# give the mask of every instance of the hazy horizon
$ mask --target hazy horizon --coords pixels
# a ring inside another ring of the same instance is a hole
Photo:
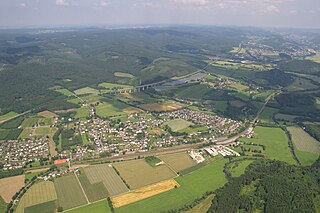
[[[177,25],[232,26],[265,27],[278,28],[309,28],[320,29],[320,22],[316,21],[320,19],[320,1],[316,0],[309,0],[305,1],[299,0],[138,0],[134,1],[116,0],[30,0],[2,0],[0,3],[0,27],[4,28],[45,27],[90,26],[98,26],[103,27],[110,26],[144,26]]]

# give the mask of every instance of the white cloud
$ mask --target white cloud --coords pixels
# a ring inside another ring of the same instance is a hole
[[[209,2],[209,0],[174,0],[175,3],[178,3],[190,5],[201,5],[199,6],[203,5],[207,5]]]
[[[103,1],[100,1],[100,6],[105,7],[106,7],[110,4],[105,0],[101,0]]]
[[[266,7],[266,11],[272,13],[279,13],[280,11],[280,10],[277,6],[273,5],[269,5]]]
[[[20,6],[21,7],[26,7],[26,4],[25,3],[21,3]]]
[[[56,0],[56,5],[62,6],[66,6],[69,5],[67,1],[66,3],[66,0]]]
[[[162,6],[158,3],[152,2],[147,2],[143,4],[143,6],[153,8],[159,8]]]

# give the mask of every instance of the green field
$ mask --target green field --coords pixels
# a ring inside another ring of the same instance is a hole
[[[0,197],[0,212],[5,212],[7,205],[1,196]]]
[[[52,201],[50,201],[43,203],[31,206],[25,208],[24,213],[56,213],[56,200]]]
[[[246,167],[253,162],[255,161],[253,160],[242,160],[240,161],[236,161],[232,162],[229,166],[229,170],[232,176],[234,177],[238,177],[243,174],[244,174]]]
[[[52,201],[55,201],[57,198],[57,196],[53,182],[49,181],[43,181],[45,182],[40,182],[35,184],[29,189],[27,191],[23,196],[20,201],[16,210],[17,213],[23,213],[25,208],[28,207],[37,205]]]
[[[302,78],[295,78],[294,82],[289,86],[288,87],[288,91],[294,91],[305,90],[309,90],[318,88],[318,86],[317,86],[310,81],[310,80]]]
[[[85,118],[89,117],[89,107],[87,106],[79,108],[78,108],[73,111],[76,113],[74,117],[77,118]]]
[[[15,112],[10,112],[3,115],[0,115],[0,123],[1,123],[14,117],[19,114]]]
[[[44,127],[37,127],[35,131],[35,134],[38,136],[45,136],[50,135],[51,129],[50,127],[46,127],[42,126]]]
[[[129,78],[134,78],[134,76],[132,74],[123,72],[116,72],[115,71],[114,76],[118,77]]]
[[[160,156],[158,157],[162,160],[173,169],[177,172],[179,172],[186,169],[196,165],[196,162],[193,160],[191,158],[187,153],[175,153],[177,154],[173,154]]]
[[[273,118],[273,117],[279,110],[274,108],[266,107],[265,108],[261,114],[260,113],[259,119],[260,119],[262,123],[274,123]]]
[[[102,165],[97,165],[84,168],[84,171],[89,180],[91,184],[103,183],[103,184],[107,190],[107,191],[111,196],[120,194],[128,191],[127,187],[123,182],[114,169],[111,164],[104,164]]]
[[[213,194],[210,195],[204,200],[190,210],[185,212],[186,213],[203,213],[208,211],[212,203],[212,201],[215,195]]]
[[[280,120],[288,121],[289,122],[293,122],[295,118],[299,117],[298,116],[285,114],[278,113],[275,115],[275,119]]]
[[[171,129],[172,131],[176,132],[186,128],[192,125],[193,125],[193,123],[185,120],[183,119],[174,119],[169,121],[165,124],[168,125]]]
[[[205,192],[209,191],[213,191],[220,187],[224,185],[227,181],[223,172],[224,165],[227,161],[227,159],[220,158],[215,161],[204,167],[194,172],[184,176],[181,176],[175,179],[180,185],[180,187],[143,200],[126,206],[121,207],[116,209],[116,213],[121,213],[142,212],[146,213],[161,212],[165,212],[171,209],[176,209],[181,207],[192,202],[196,199],[202,196]]]
[[[197,99],[201,99],[209,90],[210,92],[210,90],[207,85],[203,84],[196,84],[198,85],[186,86],[181,87],[176,91],[175,92],[175,96],[181,98]]]
[[[85,88],[81,88],[74,91],[74,93],[78,95],[93,94],[99,94],[99,91],[90,87],[83,87]]]
[[[78,177],[87,197],[90,202],[95,202],[99,200],[107,198],[108,196],[109,195],[107,190],[102,182],[92,183],[91,184],[86,174],[82,174]]]
[[[315,62],[320,63],[320,54],[319,53],[313,56],[310,56],[305,59],[310,60],[311,60]]]
[[[106,200],[103,200],[92,204],[77,208],[66,212],[71,213],[112,213]]]
[[[123,109],[127,108],[129,106],[121,102],[117,101],[111,102],[113,101],[108,101],[110,102],[105,102],[101,103],[97,106],[96,107],[96,114],[99,116],[104,118],[117,115],[121,115],[125,114],[123,111]]]
[[[66,89],[57,89],[59,90],[55,90],[55,91],[60,93],[68,97],[75,96],[73,95],[75,94],[70,91]]]
[[[147,156],[149,157],[145,157],[144,159],[146,162],[147,163],[152,166],[154,167],[158,165],[157,164],[161,163],[162,161],[158,158],[154,156]]]
[[[48,126],[53,124],[53,119],[51,118],[40,118],[34,117],[30,117],[25,119],[24,119],[21,125],[24,128],[28,127],[32,127],[36,124],[40,124],[43,125]]]
[[[71,175],[60,177],[56,179],[55,178],[54,184],[58,197],[58,206],[62,207],[65,210],[79,206],[87,204],[87,202],[84,194],[74,174],[69,174]]]
[[[0,140],[14,140],[18,139],[19,136],[22,130],[23,129],[0,129]]]
[[[287,127],[287,128],[290,133],[291,134],[295,149],[295,152],[302,165],[310,165],[315,162],[318,158],[320,153],[320,142],[315,139],[312,137],[301,128],[299,127]]]
[[[102,87],[104,88],[103,92],[111,92],[112,90],[123,89],[132,89],[133,87],[129,85],[116,84],[112,83],[104,82],[105,83],[101,83],[97,86]]]
[[[116,163],[115,162],[114,166],[118,172],[119,172],[121,177],[125,180],[130,187],[130,189],[135,189],[162,181],[168,179],[172,178],[176,176],[176,174],[172,171],[165,165],[161,165],[154,167],[151,166],[147,163],[146,163],[144,159],[139,159],[141,160],[134,160]]]
[[[254,137],[252,138],[240,138],[239,140],[249,144],[253,143],[258,144],[264,145],[266,148],[265,152],[268,158],[284,161],[291,164],[294,164],[295,162],[293,159],[291,152],[290,154],[290,149],[288,146],[288,139],[285,133],[282,129],[278,128],[275,128],[258,126],[254,128]]]

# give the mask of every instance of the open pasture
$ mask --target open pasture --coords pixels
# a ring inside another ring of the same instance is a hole
[[[229,101],[229,104],[234,107],[239,108],[241,108],[245,106],[247,104],[239,100],[231,100],[233,101]]]
[[[20,190],[24,185],[24,179],[25,179],[24,175],[20,175],[18,176],[17,176],[5,178],[0,179],[0,197],[2,197],[6,203],[10,203],[11,200],[14,194]]]
[[[320,63],[320,55],[318,52],[318,54],[311,56],[310,56],[305,59],[310,60],[311,60],[315,62]]]
[[[19,136],[22,130],[23,129],[0,129],[0,140],[14,140],[18,139]]]
[[[29,127],[33,127],[34,125],[39,124],[43,125],[48,126],[53,124],[53,119],[51,118],[40,118],[34,117],[30,117],[25,119],[24,120],[21,125],[24,128]]]
[[[295,78],[295,79],[292,84],[288,86],[288,91],[294,91],[305,90],[309,90],[318,88],[318,86],[317,86],[310,81],[310,80],[302,78]]]
[[[74,117],[77,118],[84,118],[89,117],[89,107],[87,106],[83,106],[85,107],[78,108],[73,111],[76,113]]]
[[[43,112],[39,112],[38,115],[43,117],[46,118],[51,118],[58,117],[58,115],[52,112],[48,111],[41,111]]]
[[[60,206],[65,210],[79,206],[87,204],[87,201],[79,183],[74,174],[69,174],[71,175],[60,177],[56,179],[55,178],[54,184],[58,197],[58,206]]]
[[[168,179],[172,178],[176,176],[174,172],[169,169],[166,165],[161,165],[154,167],[151,166],[147,163],[146,163],[144,159],[140,159],[138,160],[134,160],[116,163],[115,162],[114,166],[116,169],[120,174],[120,175],[129,185],[131,189],[135,189],[162,181]]]
[[[24,209],[24,213],[56,213],[56,208],[57,208],[56,204],[56,200],[52,200],[54,201],[50,201],[43,203],[38,204],[31,206],[29,206]]]
[[[246,167],[251,164],[251,163],[255,161],[253,160],[243,160],[239,161],[236,161],[232,162],[229,166],[229,170],[233,178],[234,177],[238,177],[243,174],[244,174]]]
[[[74,91],[74,93],[78,95],[93,94],[99,94],[99,91],[90,87],[83,87],[85,88],[81,88]]]
[[[57,195],[55,190],[54,183],[50,181],[45,181],[34,184],[30,189],[27,190],[27,191],[23,196],[20,201],[16,210],[17,213],[23,213],[26,207],[28,207],[44,203],[51,201],[55,201],[57,199]]]
[[[73,209],[65,212],[70,213],[112,213],[107,201],[106,200],[102,200],[88,205],[82,206],[78,208]]]
[[[296,147],[301,151],[309,152],[314,153],[320,153],[320,142],[315,139],[312,137],[300,127],[296,127],[292,126],[293,127],[287,127],[288,130],[292,136],[292,139]]]
[[[201,197],[203,194],[209,190],[213,191],[224,185],[227,181],[223,172],[224,166],[227,161],[227,159],[220,158],[207,165],[187,175],[178,177],[174,180],[181,186],[179,187],[165,192],[145,199],[116,209],[116,213],[122,213],[141,212],[148,213],[161,212],[165,212],[171,209],[176,209],[180,208],[186,204],[190,204],[192,202],[196,199]]]
[[[68,97],[75,96],[73,95],[75,94],[70,91],[66,89],[59,89],[55,90],[55,91],[60,93]]]
[[[0,116],[0,123],[1,123],[14,117],[18,115],[18,113],[14,112],[8,112],[8,113],[1,115]]]
[[[291,122],[292,122],[299,116],[286,114],[278,113],[275,115],[275,119],[281,121],[281,120]]]
[[[193,123],[185,120],[183,119],[174,119],[169,121],[165,124],[168,125],[171,129],[172,131],[176,132],[186,128],[192,125],[193,125]]]
[[[112,197],[112,200],[114,208],[118,208],[122,206],[128,205],[128,204],[136,202],[161,193],[168,191],[175,188],[179,186],[179,185],[175,180],[171,179],[167,180],[151,185],[131,191],[127,193]]]
[[[103,183],[108,192],[111,196],[123,193],[128,191],[127,187],[122,180],[118,175],[114,169],[111,164],[105,164],[101,165],[96,165],[84,168],[84,171],[89,180],[91,184],[95,184],[101,182]]]
[[[113,90],[124,89],[133,89],[133,87],[129,85],[117,84],[105,82],[106,83],[101,83],[97,86],[102,87],[104,88],[103,92],[112,92]]]
[[[115,71],[114,76],[118,77],[127,78],[134,78],[134,76],[132,74],[124,72],[116,72]]]
[[[288,145],[288,139],[285,133],[282,129],[278,128],[266,127],[258,126],[254,128],[254,137],[252,138],[240,138],[239,140],[244,142],[247,144],[251,144],[251,143],[264,145],[266,147],[265,152],[267,156],[268,157],[272,159],[278,160],[286,162],[290,164],[294,164],[295,162],[290,151],[290,149]]]
[[[184,105],[181,104],[176,102],[170,101],[165,101],[167,102],[155,103],[149,103],[140,105],[141,108],[148,111],[156,111],[154,112],[169,111],[176,110],[182,108]]]
[[[182,152],[184,153],[178,153],[166,155],[159,156],[159,158],[163,161],[173,169],[177,172],[179,172],[186,169],[196,165],[196,162],[192,160],[190,156],[186,153]]]
[[[111,117],[117,115],[122,115],[126,113],[122,111],[128,107],[129,106],[123,103],[118,101],[113,101],[115,102],[109,101],[111,102],[103,102],[96,106],[96,111],[97,115],[104,118],[109,117]]]
[[[192,99],[201,99],[206,93],[210,91],[210,90],[207,85],[203,84],[197,84],[195,85],[184,85],[180,87],[175,91],[175,95],[176,97]]]
[[[275,108],[267,107],[265,107],[265,108],[261,114],[260,113],[259,119],[260,119],[262,123],[274,123],[273,118],[273,117],[279,110]]]

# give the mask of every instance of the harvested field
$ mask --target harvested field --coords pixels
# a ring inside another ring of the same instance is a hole
[[[20,190],[24,185],[24,181],[25,177],[24,175],[21,175],[17,176],[0,179],[0,195],[4,200],[6,203],[10,203],[11,200],[14,194]]]
[[[16,210],[17,213],[23,213],[25,208],[28,207],[44,203],[51,201],[55,201],[57,198],[57,196],[53,182],[49,181],[45,181],[34,184],[29,190],[28,188],[27,192],[22,197]]]
[[[69,174],[71,175],[60,177],[56,179],[55,178],[54,184],[58,197],[58,206],[60,206],[65,210],[79,206],[87,204],[87,201],[79,184],[74,174]]]
[[[155,184],[131,191],[125,194],[120,195],[113,197],[112,198],[113,206],[116,208],[136,202],[161,193],[164,192],[168,191],[174,188],[179,186],[179,185],[175,180],[171,179],[169,180],[163,181]]]
[[[166,165],[161,165],[154,167],[151,166],[147,163],[146,163],[144,159],[140,159],[138,160],[134,160],[116,163],[115,162],[114,166],[118,172],[119,172],[121,177],[127,182],[131,188],[131,189],[135,189],[162,181],[168,179],[172,178],[176,176],[174,172],[169,169]]]
[[[128,107],[124,109],[123,108],[123,112],[127,114],[140,113],[144,111],[138,108],[132,107]]]
[[[312,137],[301,128],[299,127],[287,127],[288,130],[292,136],[292,139],[296,147],[301,151],[309,152],[314,153],[320,153],[320,142],[315,139]]]
[[[92,166],[84,168],[84,171],[89,180],[91,184],[96,184],[100,182],[102,182],[108,192],[111,196],[123,193],[128,191],[128,189],[124,182],[123,182],[114,169],[111,164],[103,164],[105,165],[100,165]]]
[[[168,121],[166,124],[170,127],[172,131],[176,132],[186,128],[192,125],[193,125],[193,123],[185,120],[183,119],[175,119]]]
[[[175,153],[177,154],[173,154],[160,156],[158,157],[167,164],[177,172],[181,171],[196,165],[196,162],[192,160],[190,156],[186,153]]]
[[[183,107],[183,105],[179,103],[175,102],[164,102],[160,103],[149,103],[140,105],[141,108],[148,111],[153,111],[157,112],[166,111],[170,111],[179,109]]]

